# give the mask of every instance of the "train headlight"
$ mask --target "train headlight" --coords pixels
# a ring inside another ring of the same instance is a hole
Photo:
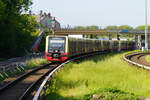
[[[58,53],[58,50],[55,50],[56,53]]]

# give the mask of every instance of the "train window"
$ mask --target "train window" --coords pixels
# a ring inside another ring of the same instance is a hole
[[[111,44],[107,41],[105,41],[104,44],[104,46],[109,46]]]
[[[49,43],[48,48],[49,46],[48,50],[49,48],[48,52],[53,52],[54,50],[58,50],[59,52],[64,53],[65,51],[65,37],[50,37],[49,39]]]
[[[118,46],[118,42],[116,40],[114,43],[115,48],[116,47]]]

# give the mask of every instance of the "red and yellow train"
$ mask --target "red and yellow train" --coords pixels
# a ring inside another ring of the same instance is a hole
[[[104,40],[92,39],[70,38],[66,36],[47,36],[46,39],[46,43],[45,56],[47,60],[54,61],[64,61],[69,58],[73,56],[77,56],[77,55],[89,53],[101,51],[110,51],[127,50],[131,50],[135,49],[135,42],[131,41],[118,41],[108,40]]]

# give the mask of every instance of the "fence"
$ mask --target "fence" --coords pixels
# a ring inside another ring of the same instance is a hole
[[[19,68],[24,69],[24,66],[26,66],[26,61],[29,60],[36,58],[44,58],[44,52],[40,53],[35,53],[29,54],[23,57],[20,57],[12,58],[2,62],[0,62],[0,72],[8,72],[14,69],[18,69]]]

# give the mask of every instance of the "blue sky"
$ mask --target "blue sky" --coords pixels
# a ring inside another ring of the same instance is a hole
[[[62,24],[60,25],[66,25],[68,24],[72,26],[76,26],[81,25],[79,26],[96,25],[102,27],[104,27],[110,25],[130,25],[134,27],[138,26],[139,25],[144,25],[144,0],[33,0],[32,11],[35,13],[39,13],[40,10],[42,10],[46,12],[51,12],[52,16],[55,16],[57,20]],[[148,0],[148,24],[150,24],[150,0]]]

